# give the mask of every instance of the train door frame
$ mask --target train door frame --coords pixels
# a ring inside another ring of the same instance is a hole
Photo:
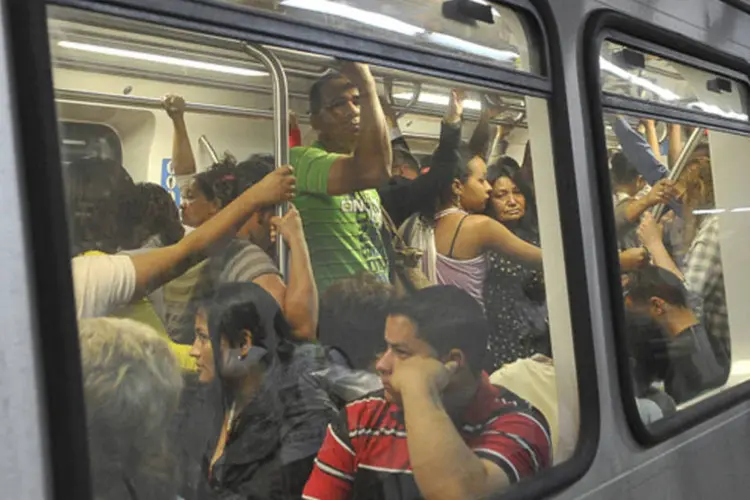
[[[571,146],[566,94],[557,27],[546,3],[512,0],[503,3],[519,8],[534,19],[547,76],[524,74],[474,62],[463,61],[393,45],[386,59],[382,49],[389,44],[283,19],[264,13],[216,2],[172,0],[116,0],[108,1],[74,0],[38,1],[12,0],[7,3],[9,38],[12,53],[17,107],[15,111],[20,125],[20,144],[25,164],[25,176],[30,240],[35,249],[45,249],[45,253],[34,252],[34,281],[37,305],[46,304],[45,312],[38,310],[45,387],[44,396],[47,407],[49,455],[53,492],[57,498],[90,498],[85,419],[76,326],[72,294],[59,292],[72,290],[67,229],[65,216],[56,128],[49,118],[55,116],[50,58],[46,26],[46,5],[70,7],[257,43],[278,45],[298,50],[311,50],[334,57],[351,57],[368,62],[501,90],[521,91],[526,95],[547,97],[562,238],[572,331],[576,332],[574,346],[580,405],[580,433],[575,456],[512,489],[505,498],[545,497],[576,481],[586,473],[597,451],[599,436],[599,400],[591,318],[579,311],[589,311],[588,279],[583,254],[584,243],[580,226],[578,197]]]

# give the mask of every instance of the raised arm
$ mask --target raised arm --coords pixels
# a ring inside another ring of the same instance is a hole
[[[502,136],[509,131],[500,126],[498,130],[493,134],[493,127],[489,121],[500,113],[502,109],[489,106],[485,106],[482,110],[480,117],[469,141],[469,148],[473,153],[482,157],[489,161],[498,138]]]
[[[280,304],[283,312],[297,337],[303,340],[314,340],[317,334],[318,316],[318,292],[313,273],[308,249],[299,212],[291,204],[288,211],[284,218],[274,217],[271,222],[289,247],[290,259],[288,282],[284,294],[283,300]]]
[[[367,65],[353,62],[344,62],[341,67],[341,72],[359,89],[360,117],[360,127],[354,155],[342,155],[331,166],[328,176],[327,191],[329,195],[339,195],[377,187],[390,178],[391,172],[392,153],[388,127],[379,100],[375,81]]]
[[[411,182],[388,187],[385,197],[381,196],[384,204],[394,218],[405,219],[422,208],[427,203],[432,203],[441,180],[445,176],[451,175],[451,167],[459,156],[458,150],[461,139],[461,117],[463,106],[459,92],[453,91],[449,107],[441,123],[441,129],[439,145],[435,152],[433,164],[427,173],[419,176]]]
[[[643,120],[646,132],[646,137],[647,141],[653,152],[656,159],[663,163],[664,159],[661,154],[661,150],[657,135],[655,121],[652,119]]]
[[[673,168],[684,146],[682,132],[682,125],[675,123],[669,125],[669,138],[668,161],[668,165]]]
[[[650,213],[645,213],[638,229],[638,235],[644,245],[651,255],[654,264],[673,273],[682,280],[686,279],[680,270],[663,244],[663,228],[661,224],[658,224]]]
[[[667,204],[673,200],[676,195],[674,185],[674,181],[667,179],[662,179],[656,183],[648,193],[639,199],[630,199],[622,204],[622,208],[618,207],[623,213],[625,221],[631,224],[637,222],[643,213],[650,208],[659,204]]]
[[[186,105],[185,100],[180,96],[172,94],[167,94],[162,99],[162,104],[173,124],[172,167],[173,167],[175,176],[193,176],[196,172],[196,164],[187,130],[184,114]]]
[[[636,131],[626,122],[624,118],[618,116],[613,125],[614,130],[622,147],[622,151],[631,163],[633,164],[649,185],[653,185],[663,178],[668,177],[669,171],[655,155],[650,145],[643,136]]]
[[[192,265],[203,258],[210,247],[225,237],[233,235],[252,213],[265,206],[270,206],[292,199],[295,188],[295,180],[290,167],[284,167],[274,171],[242,194],[205,223],[188,234],[176,244],[170,246],[130,256],[136,271],[136,287],[135,296],[139,297],[148,293],[185,272]]]

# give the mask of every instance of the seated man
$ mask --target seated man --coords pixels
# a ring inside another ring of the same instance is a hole
[[[421,290],[392,307],[386,323],[385,338],[388,348],[376,366],[383,380],[384,390],[349,404],[336,420],[331,423],[304,491],[304,498],[330,500],[367,497],[392,499],[485,498],[503,491],[512,484],[547,467],[551,460],[551,444],[548,426],[542,414],[509,391],[492,385],[481,367],[489,331],[489,326],[478,303],[464,291],[452,286],[437,286]]]
[[[719,343],[712,345],[705,328],[688,304],[687,291],[678,277],[665,269],[655,266],[650,266],[631,274],[628,278],[626,304],[630,312],[650,318],[660,327],[665,338],[661,345],[651,345],[655,356],[663,361],[663,372],[665,390],[678,405],[693,398],[703,391],[720,386],[725,382],[728,374],[724,366],[728,365],[725,353],[721,352]]]

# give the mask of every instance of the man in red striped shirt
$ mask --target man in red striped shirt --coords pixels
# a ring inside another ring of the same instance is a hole
[[[437,286],[424,289],[403,300],[392,309],[386,323],[385,338],[388,348],[377,364],[385,389],[350,403],[330,425],[302,498],[313,500],[373,499],[406,500],[419,499],[468,499],[483,498],[502,492],[512,484],[549,466],[551,461],[551,444],[548,426],[541,413],[509,391],[492,385],[481,367],[490,328],[478,303],[465,292],[455,287]]]

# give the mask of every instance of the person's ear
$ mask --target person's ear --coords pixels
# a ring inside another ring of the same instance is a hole
[[[453,362],[457,367],[457,371],[467,366],[467,362],[466,358],[464,354],[461,350],[457,349],[451,349],[443,361],[446,363]]]
[[[240,345],[240,352],[242,357],[246,356],[252,346],[252,334],[249,330],[245,329],[246,330],[242,330],[243,339]]]
[[[458,179],[454,179],[451,186],[452,186],[452,190],[454,197],[459,198],[460,198],[463,192],[463,183]]]
[[[653,315],[659,316],[663,315],[666,311],[665,310],[665,303],[663,299],[656,297],[650,297],[650,307]]]

